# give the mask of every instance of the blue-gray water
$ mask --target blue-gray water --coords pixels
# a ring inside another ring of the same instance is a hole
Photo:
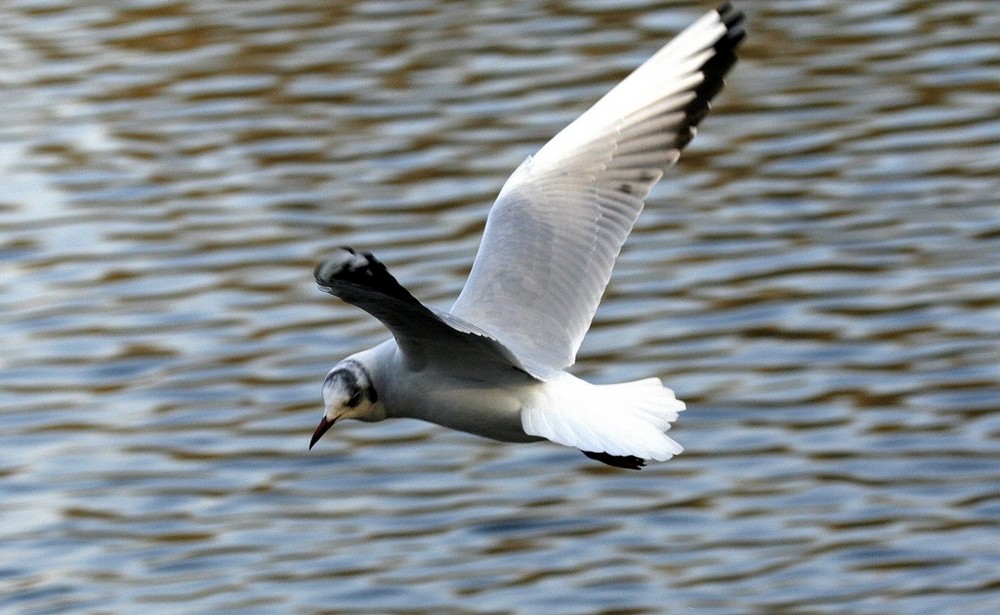
[[[446,308],[463,286],[491,199],[516,165],[711,3],[581,0],[561,2],[281,1],[238,2],[11,0],[0,8],[0,613],[997,613],[1000,606],[1000,13],[992,1],[744,1],[750,34],[729,84],[683,160],[656,189],[622,257],[575,371],[600,383],[660,375],[690,406],[672,433],[687,449],[683,456],[637,473],[609,469],[555,444],[505,445],[415,422],[337,425],[311,453],[305,447],[321,412],[319,384],[333,361],[386,336],[374,319],[315,290],[313,264],[337,244],[372,249],[419,298]]]

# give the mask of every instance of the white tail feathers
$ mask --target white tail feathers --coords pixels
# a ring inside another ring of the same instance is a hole
[[[543,386],[543,394],[524,407],[521,412],[522,427],[527,434],[543,437],[555,442],[590,452],[602,452],[616,456],[632,456],[663,461],[683,451],[680,445],[665,434],[685,406],[657,377],[632,382],[607,385],[593,385],[568,374],[561,375]]]

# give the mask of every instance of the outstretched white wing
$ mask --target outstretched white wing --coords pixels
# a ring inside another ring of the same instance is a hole
[[[536,373],[571,366],[606,286],[616,257],[642,208],[650,188],[675,161],[709,108],[710,99],[722,88],[724,76],[736,61],[735,50],[743,38],[742,15],[726,3],[695,22],[520,166],[507,181],[490,212],[479,251],[467,282],[451,313],[474,324],[496,338]]]

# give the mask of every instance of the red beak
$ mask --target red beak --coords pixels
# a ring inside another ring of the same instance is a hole
[[[312,437],[308,448],[311,450],[316,443],[333,425],[335,421],[328,421],[325,415],[321,420]]]

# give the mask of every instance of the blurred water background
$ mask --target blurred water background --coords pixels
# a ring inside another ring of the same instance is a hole
[[[464,284],[492,198],[517,164],[711,4],[700,2],[609,1],[347,1],[9,0],[0,8],[0,613],[998,613],[1000,608],[1000,16],[993,1],[742,1],[750,34],[729,84],[682,161],[655,190],[623,256],[574,371],[599,383],[660,375],[690,406],[672,433],[687,449],[681,457],[636,473],[610,469],[556,444],[504,445],[413,421],[339,425],[310,453],[305,446],[320,415],[320,381],[335,360],[387,336],[374,319],[315,290],[311,267],[335,245],[371,249],[421,300],[446,309]]]

